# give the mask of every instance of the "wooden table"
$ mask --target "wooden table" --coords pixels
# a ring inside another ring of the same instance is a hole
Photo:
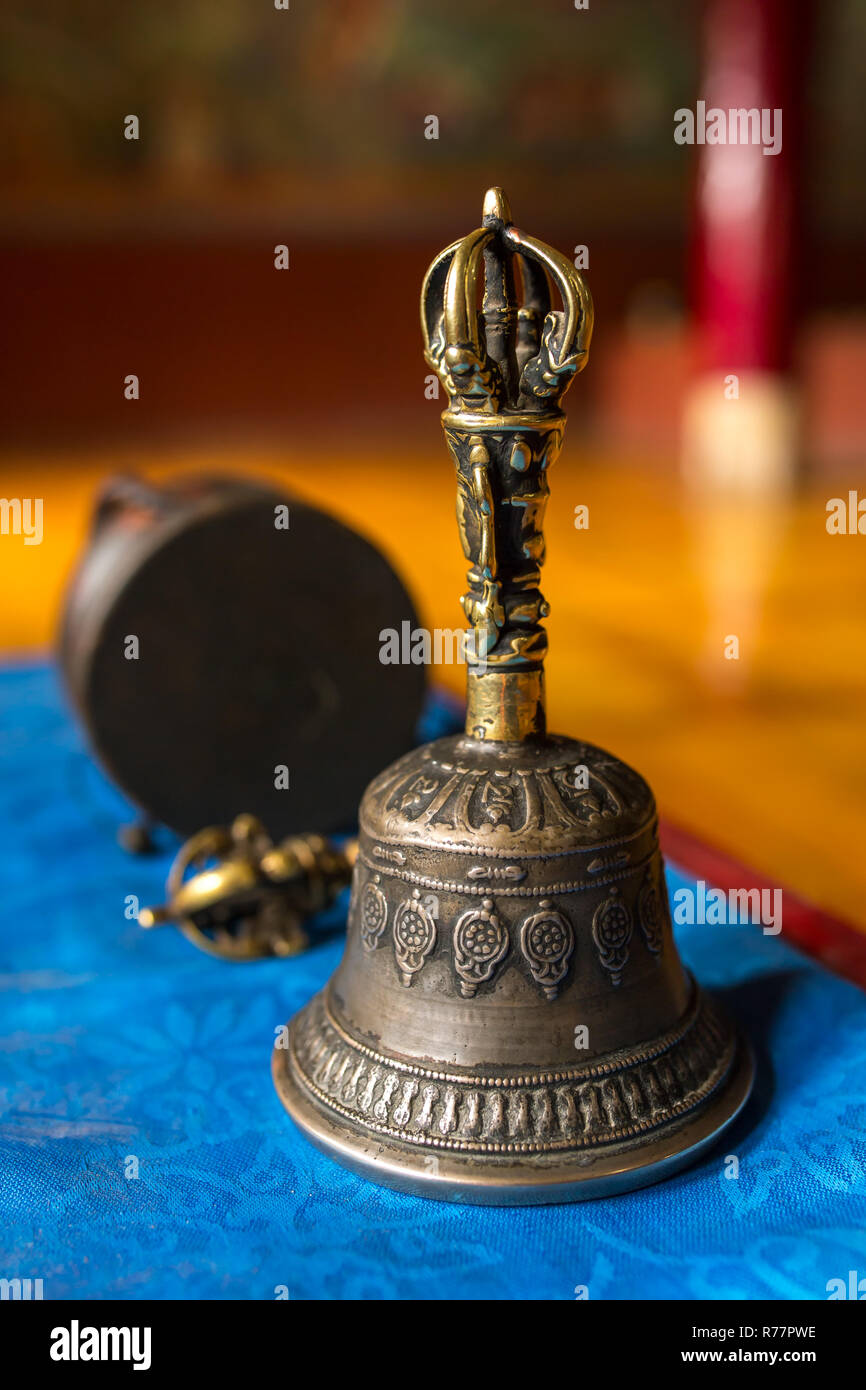
[[[552,605],[548,669],[550,726],[611,748],[642,771],[655,789],[662,815],[746,866],[866,932],[866,537],[828,535],[825,527],[828,490],[763,503],[697,507],[686,499],[674,477],[587,453],[569,440],[552,474],[545,590]],[[360,453],[350,445],[274,450],[69,457],[61,466],[43,457],[7,457],[0,471],[0,496],[43,496],[45,533],[42,545],[25,547],[19,537],[0,537],[0,652],[32,651],[51,642],[63,581],[86,532],[92,493],[105,473],[129,467],[158,477],[177,469],[214,468],[267,473],[361,529],[387,552],[416,596],[423,620],[430,627],[457,628],[464,574],[456,528],[452,472],[433,426],[429,448],[389,456]],[[446,666],[438,675],[456,691],[462,688],[462,669]],[[574,529],[575,507],[589,506],[589,529]],[[739,660],[725,659],[726,638],[739,637]]]

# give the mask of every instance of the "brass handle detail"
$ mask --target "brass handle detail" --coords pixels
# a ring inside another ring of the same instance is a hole
[[[541,622],[548,610],[539,585],[544,554],[543,521],[549,489],[546,475],[561,446],[565,418],[559,404],[574,376],[586,366],[593,326],[592,298],[586,282],[566,256],[514,227],[505,194],[493,187],[484,198],[483,225],[444,250],[432,263],[422,289],[421,317],[426,359],[440,378],[450,400],[441,420],[457,474],[459,531],[469,570],[463,608],[475,634],[474,650],[469,651],[467,732],[475,737],[511,741],[544,732],[543,663],[548,641]],[[562,301],[562,310],[551,308],[554,287]],[[482,308],[476,307],[483,280]]]

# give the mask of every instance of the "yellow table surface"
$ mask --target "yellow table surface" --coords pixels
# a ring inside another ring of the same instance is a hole
[[[799,895],[866,928],[866,537],[828,535],[825,525],[827,497],[847,494],[847,485],[777,499],[690,504],[674,477],[593,455],[568,442],[551,475],[544,588],[551,605],[547,682],[549,727],[606,746],[637,767],[653,785],[662,814]],[[453,473],[440,441],[432,434],[429,450],[384,456],[342,447],[277,450],[86,455],[56,460],[24,454],[0,462],[0,496],[44,498],[44,541],[26,548],[19,536],[0,536],[0,651],[6,658],[51,644],[64,581],[86,534],[94,491],[107,473],[131,469],[156,478],[181,470],[212,469],[269,475],[354,525],[382,548],[404,576],[427,627],[458,628],[465,569],[456,534]],[[460,691],[463,671],[454,665],[437,673],[444,683]],[[589,529],[574,529],[575,506],[589,506]],[[739,637],[739,660],[725,659],[726,638]]]

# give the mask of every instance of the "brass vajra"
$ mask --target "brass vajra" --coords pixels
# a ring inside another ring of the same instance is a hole
[[[373,780],[362,799],[345,954],[331,982],[292,1021],[272,1060],[276,1087],[293,1119],[325,1152],[376,1181],[433,1197],[499,1204],[571,1200],[611,1193],[657,1180],[695,1158],[728,1126],[746,1101],[752,1080],[752,1057],[732,1026],[683,968],[673,940],[653,796],[645,781],[621,760],[588,743],[545,733],[543,673],[546,605],[539,588],[548,472],[563,443],[561,397],[588,357],[593,315],[589,290],[567,258],[514,228],[503,192],[492,188],[485,198],[481,227],[437,255],[424,282],[421,309],[425,354],[450,397],[442,425],[457,475],[459,533],[469,568],[464,608],[471,630],[466,731],[407,753]]]
[[[308,945],[303,922],[329,906],[349,881],[356,847],[354,840],[341,847],[319,834],[292,836],[275,845],[258,819],[246,814],[237,817],[230,828],[208,827],[192,837],[181,847],[168,876],[166,906],[142,909],[137,920],[146,929],[176,922],[186,937],[205,952],[235,961],[296,954]]]

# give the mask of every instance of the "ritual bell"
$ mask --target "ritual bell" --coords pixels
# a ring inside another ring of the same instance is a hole
[[[470,626],[465,733],[436,740],[399,758],[371,782],[362,800],[345,954],[329,984],[294,1018],[272,1057],[276,1088],[291,1116],[312,1141],[336,1160],[377,1182],[433,1198],[503,1205],[593,1198],[654,1182],[693,1161],[729,1126],[748,1098],[753,1068],[750,1050],[720,1008],[683,968],[674,943],[652,791],[637,771],[595,745],[546,732],[543,669],[547,606],[539,587],[549,469],[560,449],[565,424],[560,399],[587,359],[594,316],[589,288],[567,257],[514,227],[504,194],[488,191],[480,227],[439,254],[425,277],[421,305],[425,356],[449,395],[442,426],[457,475],[459,530],[469,570],[463,605]],[[563,308],[550,308],[554,286]]]

